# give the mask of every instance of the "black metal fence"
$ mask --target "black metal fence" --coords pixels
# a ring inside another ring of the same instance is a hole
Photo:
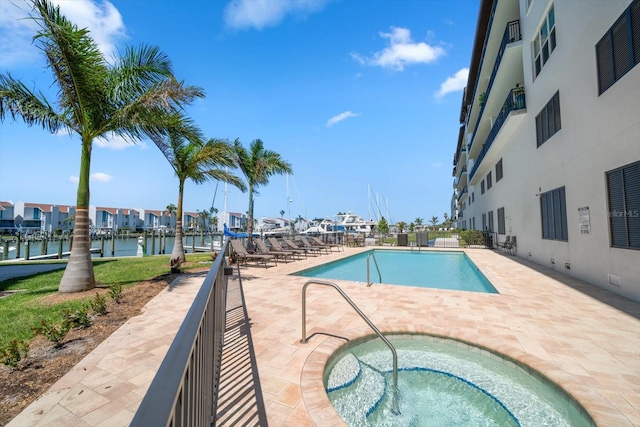
[[[216,407],[226,320],[226,301],[227,287],[226,262],[223,256],[218,256],[206,277],[201,288],[185,318],[131,424],[136,427],[159,426],[211,426],[214,419]],[[226,253],[228,241],[225,241],[220,254]]]
[[[490,232],[485,232],[477,230],[460,230],[456,231],[438,231],[416,232],[416,241],[405,244],[406,245],[421,247],[448,248],[472,248],[493,249],[496,241],[496,233]],[[400,238],[398,241],[400,247]]]

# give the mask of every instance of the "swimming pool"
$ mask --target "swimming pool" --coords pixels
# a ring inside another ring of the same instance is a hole
[[[393,408],[392,358],[389,349],[380,340],[367,337],[350,342],[332,356],[325,369],[324,384],[331,403],[349,426],[402,426],[519,427],[553,426],[558,427],[593,427],[595,423],[579,403],[563,390],[541,375],[527,367],[506,359],[495,353],[457,341],[423,335],[402,335],[386,336],[395,346],[398,356],[398,377],[397,406]]]
[[[499,293],[464,252],[450,251],[412,251],[390,250],[372,250],[295,273],[298,276],[362,282],[367,282],[367,258],[369,254],[373,254],[380,270],[381,282],[372,256],[370,260],[370,279],[375,283],[379,282],[387,284],[490,293]]]

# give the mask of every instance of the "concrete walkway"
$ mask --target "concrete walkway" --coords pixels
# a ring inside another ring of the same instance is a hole
[[[45,263],[13,265],[2,265],[0,262],[0,282],[13,278],[29,276],[44,272],[56,270],[65,268],[67,264],[65,263]]]
[[[640,304],[515,257],[501,255],[489,250],[464,250],[500,293],[490,294],[376,284],[368,288],[361,283],[335,281],[382,332],[426,333],[464,341],[507,356],[533,368],[560,386],[583,405],[598,426],[625,427],[640,426]],[[260,408],[265,408],[268,426],[340,426],[345,424],[330,405],[321,380],[324,367],[331,354],[348,339],[372,334],[360,317],[330,288],[310,288],[307,297],[307,344],[301,344],[301,288],[308,278],[289,275],[299,270],[364,251],[370,248],[355,248],[267,268],[247,267],[242,269],[242,282],[252,342],[249,357],[253,353],[259,383],[251,383],[261,392],[251,394],[253,402],[242,411],[234,412],[228,404],[224,424],[263,425]],[[129,321],[13,421],[9,426],[125,426],[130,422],[199,286],[204,277],[183,277],[172,289],[164,291],[148,304],[143,314]]]

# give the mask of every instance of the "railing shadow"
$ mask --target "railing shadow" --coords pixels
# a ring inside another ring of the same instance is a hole
[[[568,275],[563,272],[559,272],[525,259],[518,257],[510,257],[515,261],[544,275],[552,278],[588,296],[612,307],[640,320],[640,303],[624,297],[594,285],[591,285]]]
[[[215,426],[268,426],[267,420],[251,333],[251,324],[247,313],[242,286],[242,278],[239,274],[229,277],[227,296],[226,328],[225,332],[217,402]]]

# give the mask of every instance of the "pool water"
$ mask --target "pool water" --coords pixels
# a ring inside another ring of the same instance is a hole
[[[349,426],[439,426],[482,427],[497,426],[536,427],[543,426],[566,427],[590,427],[595,425],[583,408],[565,392],[540,375],[525,367],[519,366],[496,355],[462,343],[420,335],[398,335],[390,338],[398,353],[398,412],[392,409],[392,357],[389,349],[380,339],[373,339],[353,345],[348,343],[346,350],[339,351],[328,363],[324,380],[329,399],[336,410]]]
[[[295,275],[307,277],[363,282],[367,282],[367,254],[373,254],[369,261],[370,280],[374,283],[380,283],[409,286],[491,293],[498,293],[496,290],[464,252],[407,251],[389,250],[373,250],[299,272]],[[374,256],[379,268],[380,276],[374,262]]]

